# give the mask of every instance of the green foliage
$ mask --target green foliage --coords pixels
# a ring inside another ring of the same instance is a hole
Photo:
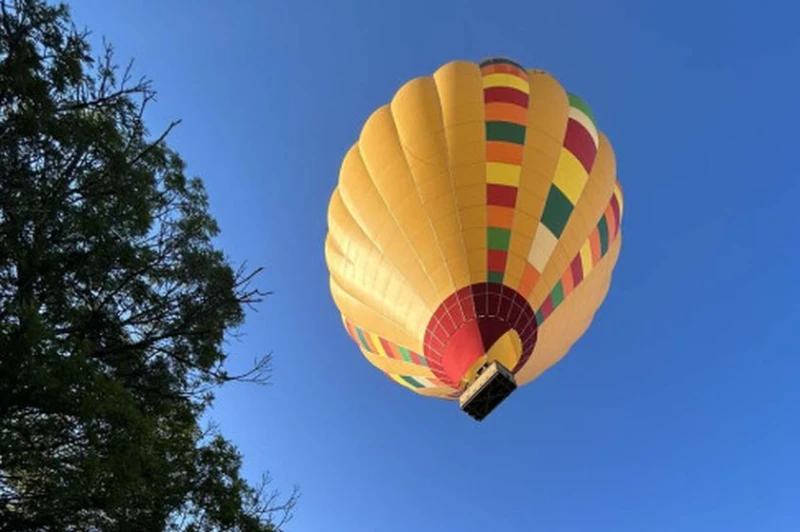
[[[67,8],[35,0],[0,0],[0,337],[0,530],[277,530],[296,503],[296,491],[284,499],[265,491],[269,478],[253,488],[240,476],[241,456],[216,430],[202,430],[199,420],[213,400],[213,388],[231,381],[265,381],[269,372],[269,356],[259,359],[249,374],[232,376],[224,370],[226,337],[244,320],[243,305],[258,302],[264,294],[249,287],[255,272],[236,271],[211,243],[218,230],[201,180],[185,176],[185,163],[164,143],[173,123],[159,139],[150,138],[142,116],[155,95],[147,79],[132,81],[131,68],[120,72],[113,63],[111,47],[94,60],[85,36],[72,25]]]

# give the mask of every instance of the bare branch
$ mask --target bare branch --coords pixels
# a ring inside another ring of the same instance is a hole
[[[140,161],[156,147],[161,145],[162,143],[174,128],[181,124],[182,120],[177,120],[171,122],[164,131],[155,141],[150,143],[147,147],[131,160],[130,164],[133,166]]]

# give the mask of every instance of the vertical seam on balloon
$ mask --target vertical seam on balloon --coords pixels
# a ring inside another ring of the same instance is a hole
[[[366,172],[372,184],[385,206],[395,225],[408,243],[421,269],[425,274],[435,294],[436,287],[430,274],[410,238],[406,233],[404,228],[400,225],[396,216],[389,203],[378,186],[366,160],[361,150],[361,143],[358,141],[357,146],[359,156],[367,172]],[[389,119],[395,134],[395,139],[402,148],[402,143],[396,127],[390,104],[384,106],[389,115]],[[411,290],[411,286],[407,279],[404,278],[407,287]],[[433,310],[426,306],[432,313]],[[413,176],[411,178],[413,182]]]
[[[447,170],[454,201],[456,205],[456,217],[458,222],[459,234],[464,254],[462,258],[465,264],[468,277],[467,286],[471,285],[473,281],[471,272],[469,266],[468,250],[464,236],[463,222],[461,218],[461,211],[459,197],[455,184],[452,169],[451,151],[445,123],[444,110],[442,103],[442,95],[435,74],[431,77],[436,91],[442,130],[444,135],[444,140],[447,158]],[[463,316],[467,315],[465,312],[460,300],[458,299],[458,305]],[[461,287],[456,285],[453,279],[453,292],[457,292]],[[457,321],[450,315],[454,322]],[[435,313],[435,309],[431,312]]]
[[[522,274],[516,288],[526,301],[530,303],[529,298],[538,282],[539,278],[534,279],[529,290],[525,289],[524,285],[528,280],[529,272],[535,272],[540,278],[541,274],[533,265],[529,259],[531,250],[535,244],[539,228],[542,224],[541,215],[544,210],[544,201],[541,206],[541,210],[535,220],[535,225],[533,228],[533,233],[528,250],[524,253]],[[535,77],[542,74],[542,72],[534,69],[528,69],[527,71],[530,86],[532,87],[533,81]],[[531,121],[531,107],[529,104],[529,109],[526,118],[527,123]],[[543,132],[552,138],[556,138],[548,131]],[[523,166],[525,163],[525,154],[526,150],[523,153]],[[528,136],[526,134],[526,149],[527,147]]]
[[[408,160],[409,157],[415,157],[408,149],[403,140],[398,129],[394,113],[392,108],[392,104],[389,104],[388,109],[393,127],[400,146],[405,156],[404,159],[405,165],[412,180],[416,185],[417,181]],[[446,267],[447,262],[442,248],[441,241],[431,218],[427,211],[423,208],[427,222],[430,227],[436,241],[443,264],[450,279],[450,284],[453,288],[455,284],[451,273]],[[413,187],[415,192],[421,203],[424,207],[424,203],[417,187]],[[429,278],[436,292],[436,286],[429,272],[425,269],[423,264],[423,268]],[[435,308],[428,309],[431,315],[435,312]],[[438,100],[438,92],[437,94],[437,102]]]
[[[530,297],[538,282],[541,272],[530,262],[530,255],[536,243],[537,237],[539,230],[542,225],[541,215],[544,210],[544,204],[546,201],[541,205],[541,210],[536,217],[530,244],[524,254],[524,263],[522,275],[516,288],[526,300],[530,302]],[[533,69],[528,69],[527,72],[529,79],[529,85],[532,85],[534,78],[543,72]],[[524,286],[528,279],[529,272],[534,272],[538,277],[534,279],[529,289]],[[563,139],[558,139],[547,131],[543,133],[561,143]],[[530,122],[531,109],[530,104],[527,119]]]

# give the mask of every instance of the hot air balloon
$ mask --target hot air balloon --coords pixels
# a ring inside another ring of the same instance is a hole
[[[622,194],[616,175],[614,151],[584,99],[565,91],[554,77],[502,57],[479,62],[456,61],[445,64],[432,75],[413,79],[400,88],[389,103],[376,110],[365,123],[359,137],[342,161],[338,183],[330,199],[325,253],[331,293],[346,330],[365,358],[394,382],[424,396],[458,401],[462,410],[480,422],[517,388],[530,382],[559,361],[585,332],[607,293],[621,247]]]

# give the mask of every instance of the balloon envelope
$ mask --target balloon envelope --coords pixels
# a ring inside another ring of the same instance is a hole
[[[606,295],[621,246],[622,194],[616,176],[614,152],[584,100],[566,92],[552,76],[505,59],[490,59],[479,64],[464,61],[448,62],[432,75],[409,81],[365,122],[359,138],[345,156],[329,207],[325,255],[330,274],[330,288],[346,329],[366,359],[395,382],[421,395],[449,399],[458,398],[482,366],[495,360],[513,372],[517,386],[527,384],[558,361],[583,334]]]

